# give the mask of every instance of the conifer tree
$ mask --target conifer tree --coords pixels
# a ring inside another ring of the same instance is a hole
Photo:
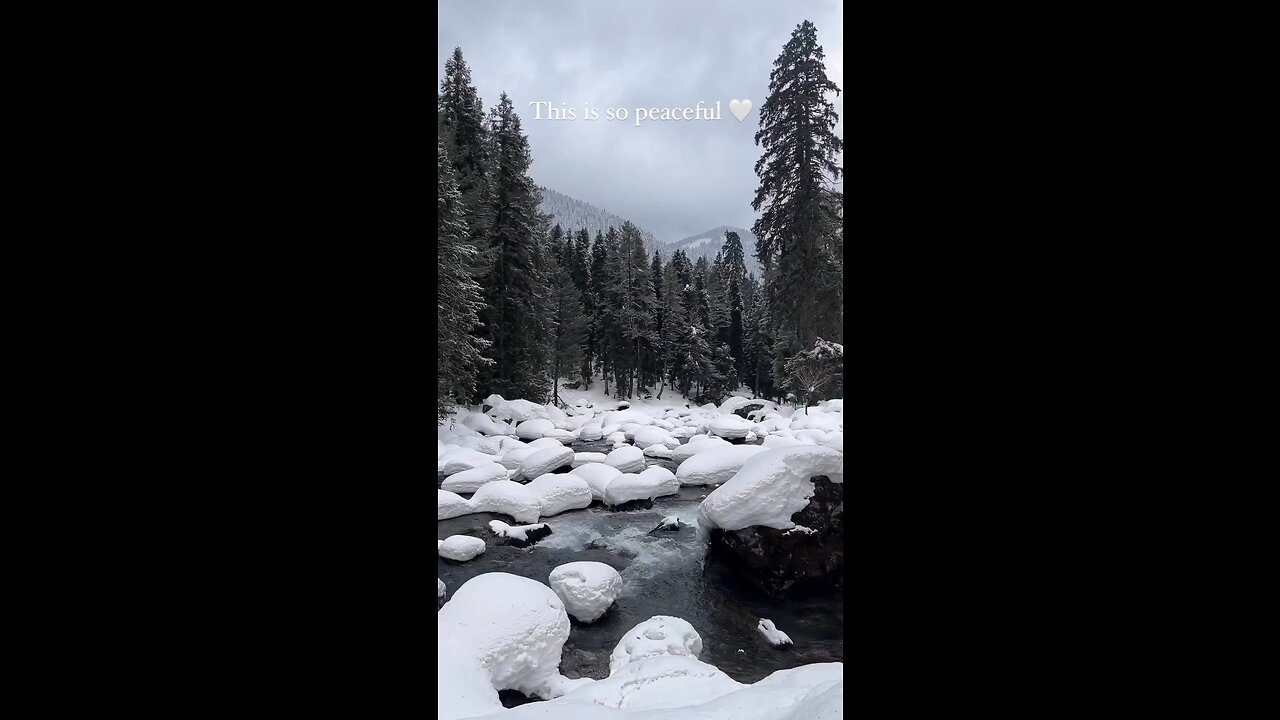
[[[452,409],[457,399],[462,398],[464,402],[474,394],[477,370],[488,362],[481,354],[487,343],[471,333],[479,323],[478,312],[483,305],[480,287],[472,277],[476,251],[467,236],[462,200],[443,141],[438,141],[437,256],[439,275],[437,317],[438,381],[438,416],[443,417]]]
[[[567,266],[555,264],[551,290],[553,300],[551,332],[552,340],[552,403],[559,403],[558,389],[562,375],[570,370],[577,371],[582,360],[582,346],[587,325],[582,309],[579,292],[573,282],[572,275]]]
[[[754,139],[765,150],[754,168],[761,181],[751,206],[762,214],[753,226],[760,263],[766,270],[766,292],[769,300],[776,346],[775,375],[782,376],[787,356],[812,346],[818,336],[840,339],[842,331],[842,296],[839,286],[842,240],[839,236],[838,198],[830,186],[842,176],[842,168],[835,162],[844,145],[834,133],[838,115],[826,94],[840,90],[827,76],[814,25],[807,20],[797,27],[773,65],[769,94],[760,109],[760,128]]]

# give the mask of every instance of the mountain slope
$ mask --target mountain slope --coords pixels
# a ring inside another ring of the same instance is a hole
[[[761,268],[756,258],[756,238],[750,230],[731,226],[719,226],[678,241],[664,243],[661,249],[665,260],[677,249],[682,249],[693,262],[699,257],[706,257],[708,261],[712,260],[723,245],[726,231],[732,231],[737,233],[742,244],[747,270],[758,278],[762,276]]]
[[[540,211],[552,216],[551,225],[559,224],[567,234],[586,227],[593,242],[597,232],[605,233],[610,226],[620,229],[625,219],[621,217],[577,199],[544,187],[539,187],[543,195]],[[650,256],[658,244],[650,233],[640,229],[647,252]]]

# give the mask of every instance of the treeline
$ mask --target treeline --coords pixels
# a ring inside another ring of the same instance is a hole
[[[683,252],[648,257],[639,230],[628,221],[590,238],[586,229],[564,229],[539,212],[540,192],[529,176],[531,149],[507,94],[486,114],[459,48],[447,62],[438,98],[438,256],[441,280],[438,291],[438,413],[443,417],[456,403],[473,404],[492,393],[539,402],[556,401],[561,378],[575,387],[589,387],[600,376],[610,394],[628,398],[673,388],[694,402],[716,402],[744,384],[763,397],[779,397],[788,391],[805,402],[839,390],[842,377],[843,244],[840,194],[828,187],[841,173],[834,160],[842,145],[832,132],[836,116],[824,93],[836,87],[826,77],[812,23],[799,26],[776,63],[756,140],[766,151],[755,169],[762,180],[752,207],[765,210],[753,228],[764,282],[747,272],[740,237],[729,231],[715,260],[691,262]]]

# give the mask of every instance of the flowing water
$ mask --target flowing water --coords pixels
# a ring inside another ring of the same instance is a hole
[[[578,561],[598,561],[616,568],[623,578],[623,593],[604,616],[592,624],[583,624],[571,618],[572,629],[562,655],[561,672],[568,677],[606,678],[609,673],[609,655],[627,630],[655,615],[670,615],[689,621],[703,639],[702,660],[714,665],[739,682],[754,682],[775,671],[810,663],[843,661],[843,594],[807,600],[781,601],[767,597],[712,559],[704,563],[705,547],[696,534],[698,505],[713,487],[682,487],[677,495],[655,499],[652,509],[613,511],[598,504],[540,520],[549,524],[553,533],[527,549],[504,545],[488,528],[489,520],[513,521],[509,517],[483,512],[437,522],[439,540],[457,534],[479,537],[486,542],[486,553],[462,564],[438,558],[438,577],[447,584],[446,600],[468,579],[487,572],[507,572],[547,583],[548,574],[558,565]],[[762,617],[770,619],[795,642],[781,649],[772,647],[755,628]],[[602,441],[571,445],[575,452],[609,452],[612,444]],[[683,526],[677,531],[653,531],[664,516],[677,515]],[[645,457],[647,465],[675,469],[671,461]]]

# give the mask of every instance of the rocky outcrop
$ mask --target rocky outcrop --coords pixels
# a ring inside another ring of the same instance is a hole
[[[760,526],[728,531],[712,530],[710,556],[729,565],[766,593],[779,599],[826,593],[843,585],[843,483],[834,483],[824,476],[813,477],[815,493],[806,507],[792,515],[791,520],[799,527],[786,531]]]

